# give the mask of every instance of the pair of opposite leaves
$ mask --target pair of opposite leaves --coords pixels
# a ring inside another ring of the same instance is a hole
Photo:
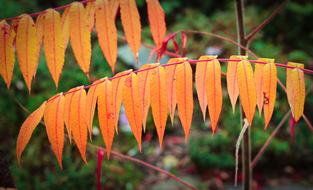
[[[134,55],[138,56],[141,40],[141,28],[140,19],[135,0],[122,0],[118,1],[112,0],[98,0],[88,2],[86,6],[79,2],[74,2],[64,10],[62,16],[56,11],[52,9],[48,9],[38,16],[35,24],[29,15],[24,14],[14,21],[11,28],[4,19],[0,24],[0,39],[1,71],[0,73],[9,87],[11,82],[14,65],[14,40],[16,35],[16,49],[20,68],[29,90],[31,90],[31,83],[37,69],[41,45],[43,44],[48,67],[57,88],[60,75],[63,67],[65,50],[70,39],[74,54],[79,65],[84,72],[89,76],[89,71],[91,55],[90,33],[95,25],[101,49],[109,64],[114,72],[117,55],[117,30],[115,24],[115,17],[118,9],[120,6],[122,24],[124,29],[126,38]],[[151,32],[157,48],[161,46],[162,41],[166,31],[164,11],[157,0],[147,0],[148,13],[150,24]],[[15,36],[14,25],[18,28]]]
[[[52,98],[32,114],[24,123],[20,131],[17,144],[17,152],[18,160],[29,139],[34,128],[38,123],[43,114],[43,110],[54,110],[53,112],[45,111],[45,118],[52,118],[53,125],[49,123],[49,119],[45,119],[49,139],[61,165],[62,150],[59,147],[53,147],[61,144],[63,149],[64,133],[62,116],[63,114],[68,134],[72,134],[83,158],[85,160],[85,156],[87,136],[87,128],[91,131],[96,102],[98,101],[98,112],[101,131],[109,154],[113,140],[115,127],[117,129],[119,109],[123,98],[126,114],[135,137],[141,150],[141,144],[142,124],[145,130],[146,117],[151,103],[153,117],[161,146],[162,144],[168,113],[170,113],[172,123],[177,103],[178,106],[178,112],[187,140],[192,119],[193,108],[192,81],[192,71],[190,66],[186,59],[180,58],[169,60],[165,68],[161,67],[156,64],[150,64],[144,65],[138,74],[131,73],[131,71],[126,71],[118,74],[112,78],[112,82],[107,79],[101,79],[92,84],[87,95],[83,87],[78,87],[70,90],[64,97],[64,103],[62,103],[62,94]],[[199,101],[205,118],[206,107],[208,104],[213,132],[215,131],[218,119],[221,111],[222,105],[221,68],[216,56],[202,56],[197,64],[196,73],[196,85]],[[235,106],[238,97],[240,94],[243,109],[247,118],[252,121],[256,105],[257,95],[257,81],[260,79],[255,79],[252,68],[246,57],[238,56],[232,56],[231,59],[244,59],[241,61],[233,61],[228,63],[227,76],[227,87],[232,104]],[[265,124],[267,125],[273,112],[276,95],[276,67],[272,59],[261,59],[262,61],[267,62],[261,70],[263,74],[263,93],[269,95],[263,96],[267,99],[264,105],[264,110]],[[297,114],[301,103],[297,97],[302,94],[297,94],[299,91],[295,89],[293,99],[291,106],[293,113]],[[302,71],[298,69],[288,70],[297,74],[289,75],[290,81],[296,81],[297,77],[300,76]],[[299,87],[292,87],[287,81],[287,96],[290,89]],[[58,135],[57,131],[61,132],[60,137],[51,138],[53,136]],[[56,133],[49,135],[49,128]],[[256,68],[255,75],[260,71]],[[62,140],[60,142],[54,141],[56,139]],[[74,124],[68,124],[73,120]],[[54,108],[48,107],[52,104]],[[182,62],[176,66],[177,62]],[[61,110],[65,110],[64,115]],[[57,128],[62,130],[54,130]]]

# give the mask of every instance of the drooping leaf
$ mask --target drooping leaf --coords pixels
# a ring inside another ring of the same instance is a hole
[[[64,63],[64,55],[65,51],[64,44],[63,35],[61,27],[61,22],[59,13],[53,9],[48,9],[44,15],[44,47],[44,51],[48,68],[55,84],[57,89],[58,88],[58,84],[59,78],[61,74]]]
[[[168,104],[168,108],[171,120],[172,126],[174,121],[174,116],[177,102],[176,93],[176,81],[175,74],[176,76],[177,65],[172,65],[171,64],[178,62],[182,62],[186,60],[185,58],[171,58],[167,63],[167,65],[170,65],[172,66],[165,66],[167,85],[167,95],[168,101],[167,99]]]
[[[264,76],[263,72],[264,64],[255,64],[255,68],[254,75],[255,79],[256,93],[257,106],[259,111],[259,115],[261,116],[263,105],[264,100],[263,89],[263,84]],[[266,58],[259,58],[258,61],[267,61]]]
[[[135,0],[119,0],[120,2],[120,9],[121,19],[126,38],[127,41],[131,49],[137,60],[138,60],[138,56],[139,50],[141,43],[141,27],[140,18]]]
[[[166,73],[164,68],[160,66],[156,68],[152,70],[151,75],[150,86],[151,84],[151,93],[150,91],[151,97],[151,105],[153,117],[157,132],[159,139],[160,148],[162,145],[168,114],[167,103],[167,90],[166,92],[167,86]]]
[[[94,27],[95,17],[95,10],[96,8],[95,1],[88,1],[88,3],[86,5],[85,9],[87,20],[87,24],[89,31],[92,31]]]
[[[209,113],[212,127],[212,131],[214,134],[217,124],[222,108],[222,101],[223,95],[222,95],[221,74],[221,69],[219,61],[216,59],[213,60],[208,62],[206,66],[207,66],[206,71],[207,72],[205,80],[206,80],[206,90],[208,106]],[[211,58],[211,56],[207,58],[207,59]]]
[[[208,85],[207,82],[207,76],[208,72],[207,69],[207,65],[211,63],[212,62],[205,61],[201,61],[196,64],[195,80],[197,93],[197,94],[204,121],[205,121],[206,112],[207,104],[207,99],[206,86]],[[198,59],[201,60],[207,60],[214,59],[218,56],[202,56]]]
[[[59,94],[53,97],[47,102],[44,114],[44,121],[48,138],[52,146],[52,149],[57,158],[59,164],[62,169],[62,158],[64,143],[64,122],[63,118],[64,106],[64,97],[62,93]]]
[[[286,69],[287,71],[286,85],[287,95],[288,100],[291,110],[293,116],[296,122],[300,119],[303,114],[305,99],[305,86],[304,75],[303,71],[298,68],[304,68],[304,65],[298,63],[288,62],[289,67],[290,66],[297,67],[293,69]]]
[[[114,119],[114,108],[113,101],[112,84],[110,80],[106,79],[105,80],[105,81],[99,84],[98,87],[97,91],[98,97],[98,116],[100,125],[100,129],[106,146],[108,160],[110,157],[110,153],[114,137],[115,124]]]
[[[117,12],[119,8],[119,1],[117,0],[109,0],[111,6],[113,19],[115,19],[115,18],[117,14]]]
[[[89,79],[89,73],[91,54],[91,44],[90,39],[91,41],[90,31],[88,27],[88,21],[85,13],[85,9],[82,3],[77,2],[73,2],[70,7],[69,14],[69,21],[70,39],[72,48],[76,59],[80,67],[83,71],[88,77]]]
[[[17,138],[16,149],[16,154],[18,162],[19,164],[21,155],[29,141],[34,130],[37,126],[41,120],[42,116],[43,116],[46,104],[46,100],[45,102],[43,102],[41,106],[28,116],[28,117],[23,123],[21,127]]]
[[[145,64],[140,68],[147,71],[141,72],[140,71],[137,75],[138,79],[139,90],[139,94],[140,94],[143,118],[142,117],[143,125],[143,129],[145,132],[146,128],[146,122],[150,105],[150,82],[152,70],[145,70],[151,68],[158,66],[157,65],[159,64]]]
[[[129,123],[136,140],[138,144],[139,151],[141,152],[142,131],[142,110],[139,92],[138,78],[136,74],[132,73],[125,79],[125,85],[123,91],[123,103],[125,108],[125,112]]]
[[[114,73],[117,56],[117,30],[115,24],[115,16],[113,12],[112,5],[113,1],[103,0],[97,0],[96,3],[96,28],[98,35],[99,43],[103,53],[107,61],[110,66],[113,73]]]
[[[38,46],[36,30],[35,25],[32,19],[29,15],[23,15],[20,17],[16,36],[16,47],[19,66],[25,81],[28,88],[29,92],[31,91],[31,86],[32,80],[36,72],[37,67],[38,63],[38,50],[39,46]]]
[[[237,79],[239,90],[240,100],[243,110],[248,121],[251,127],[252,123],[255,111],[256,103],[256,93],[255,82],[252,67],[248,60],[243,60],[239,62],[238,61],[237,70]]]
[[[35,28],[36,26],[37,42],[39,47],[38,49],[38,53],[39,55],[40,51],[41,48],[40,48],[42,45],[44,33],[44,27],[45,13],[38,15],[36,19]]]
[[[263,70],[263,94],[264,102],[263,106],[265,125],[265,127],[266,129],[271,119],[274,109],[276,99],[277,79],[277,73],[276,66],[274,62],[274,59],[267,59],[266,62],[268,62],[264,65]]]
[[[162,46],[162,42],[164,37],[166,33],[166,29],[165,16],[163,9],[159,2],[159,0],[146,0],[147,2],[148,16],[150,25],[150,29],[154,42],[156,46],[156,49],[158,49]]]
[[[130,69],[116,74],[114,79],[112,79],[112,90],[114,95],[113,97],[114,111],[115,127],[117,134],[118,132],[118,125],[120,109],[123,97],[123,91],[125,84],[125,80],[127,75],[132,72],[132,69]]]
[[[14,50],[14,46],[15,32],[12,26],[11,28],[4,19],[3,21],[0,22],[0,74],[4,80],[6,84],[6,85],[8,89],[10,87],[12,78],[15,60]]]
[[[184,129],[185,137],[186,142],[187,142],[191,125],[193,112],[193,89],[192,74],[192,70],[190,65],[188,62],[184,62],[184,63],[177,65],[175,77],[176,79],[176,89],[177,101],[178,113],[183,129]]]
[[[65,50],[67,48],[70,34],[69,33],[69,13],[70,7],[67,7],[63,12],[61,18],[61,25],[63,36]]]

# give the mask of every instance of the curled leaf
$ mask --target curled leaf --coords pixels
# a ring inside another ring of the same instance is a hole
[[[63,12],[61,18],[61,25],[63,36],[64,46],[66,50],[68,44],[69,38],[69,13],[70,7],[67,7]]]

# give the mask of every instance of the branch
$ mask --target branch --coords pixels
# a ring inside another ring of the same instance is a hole
[[[258,32],[262,30],[278,13],[280,13],[285,6],[287,4],[288,0],[284,0],[272,13],[269,17],[268,17],[261,23],[250,32],[245,38],[246,42],[248,42],[252,40]]]

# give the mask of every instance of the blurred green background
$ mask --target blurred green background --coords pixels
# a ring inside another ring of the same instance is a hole
[[[11,88],[7,89],[2,79],[0,81],[0,172],[2,176],[0,186],[15,186],[20,189],[96,189],[96,171],[97,155],[94,149],[87,149],[88,164],[83,163],[75,146],[65,141],[63,160],[63,171],[59,167],[49,145],[44,126],[38,126],[23,154],[21,167],[17,164],[15,153],[16,139],[20,126],[28,115],[18,103],[33,111],[45,100],[60,91],[66,91],[73,87],[90,83],[77,65],[70,46],[67,50],[64,67],[59,84],[60,89],[56,90],[45,63],[45,58],[42,52],[36,77],[33,82],[31,95],[29,95],[16,62]],[[115,138],[113,149],[166,169],[201,189],[220,189],[233,187],[235,160],[235,144],[241,128],[240,124],[239,105],[233,115],[226,89],[226,83],[223,77],[223,108],[217,133],[212,137],[209,120],[203,121],[197,98],[194,91],[195,106],[189,142],[184,144],[183,133],[177,115],[172,128],[169,119],[166,131],[164,148],[160,151],[151,113],[148,119],[148,129],[144,136],[143,153],[139,153],[134,139],[125,120],[125,116],[122,112],[121,131]],[[313,134],[301,119],[295,128],[295,135],[293,139],[287,122],[273,140],[254,170],[254,185],[255,189],[285,187],[304,188],[313,187]],[[313,26],[310,22],[313,15],[313,1],[296,0],[289,2],[280,14],[258,34],[255,40],[250,44],[250,48],[260,57],[275,58],[277,62],[295,61],[304,63],[306,68],[313,69]],[[234,5],[233,1],[221,0],[217,2],[212,0],[204,1],[200,0],[186,1],[182,0],[168,1],[160,1],[165,11],[168,33],[183,29],[212,32],[236,39],[236,26]],[[104,160],[101,181],[105,189],[185,189],[184,187],[160,174],[127,161],[122,161],[113,157],[110,161]],[[268,129],[264,131],[262,118],[256,113],[251,133],[252,143],[252,157],[254,157],[274,129],[289,109],[286,95],[278,85],[278,91],[274,114]],[[194,59],[206,54],[215,52],[221,57],[227,57],[237,53],[237,48],[231,44],[209,36],[188,35],[187,56]],[[43,10],[47,8],[60,6],[72,2],[68,0],[55,1],[51,0],[34,1],[20,0],[9,1],[0,0],[0,19]],[[250,0],[245,2],[246,8],[245,22],[248,32],[265,19],[281,1]],[[92,35],[92,61],[90,73],[92,80],[113,75],[100,50],[95,31]],[[119,55],[116,71],[121,71],[135,67],[131,53],[125,42],[119,41]],[[142,27],[142,41],[148,44],[153,44],[148,23],[145,0],[137,0],[141,17]],[[308,119],[313,122],[312,76],[305,75],[307,95],[305,106],[305,113]],[[104,146],[103,141],[98,129],[98,122],[95,118],[92,144]],[[150,52],[147,48],[141,48],[141,64],[144,63]],[[285,83],[285,69],[278,68],[279,79]],[[123,34],[119,16],[117,16],[118,33]],[[221,70],[226,71],[225,63]],[[170,43],[169,49],[174,50]]]

